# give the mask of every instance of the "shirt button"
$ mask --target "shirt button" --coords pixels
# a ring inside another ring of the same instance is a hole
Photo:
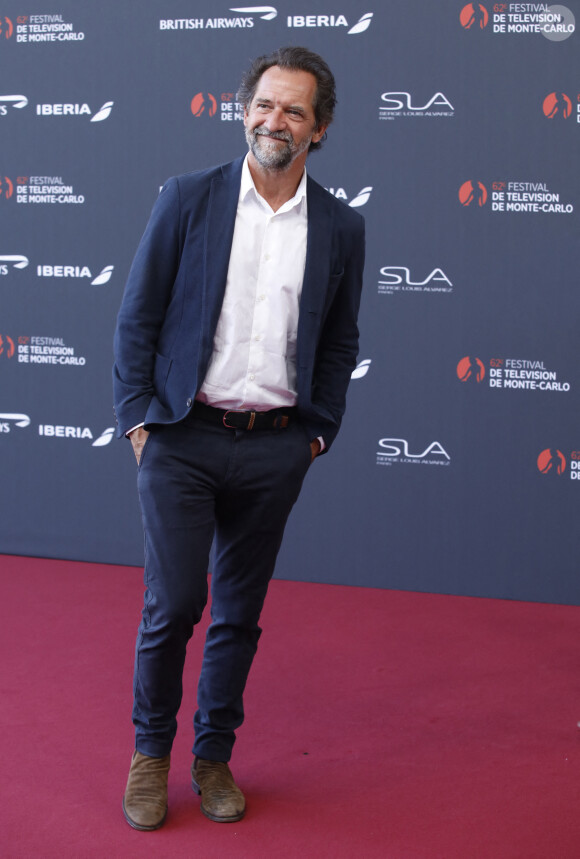
[[[191,408],[193,401],[191,398],[188,398],[186,402],[186,406],[189,408]]]
[[[269,254],[265,254],[264,256],[264,260],[266,261],[270,261],[271,257],[271,255]]]
[[[255,375],[253,374],[252,373],[249,377],[251,381],[254,381],[255,379]]]
[[[254,338],[254,340],[258,342],[259,341],[261,340],[261,336],[260,335],[256,335]]]

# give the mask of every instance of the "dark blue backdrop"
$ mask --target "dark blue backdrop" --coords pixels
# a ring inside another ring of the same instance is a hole
[[[344,426],[332,452],[314,465],[289,527],[276,574],[282,578],[578,604],[576,509],[580,497],[577,332],[578,323],[577,254],[579,183],[578,5],[441,2],[362,3],[357,0],[277,0],[273,7],[179,0],[9,3],[0,9],[0,124],[3,132],[0,165],[0,432],[2,496],[1,552],[137,565],[142,562],[142,536],[135,489],[135,465],[128,441],[113,442],[110,379],[112,333],[127,271],[159,187],[168,176],[232,159],[246,149],[234,93],[249,59],[283,44],[303,44],[320,52],[336,72],[340,105],[326,145],[308,161],[312,175],[367,218],[368,248],[361,322],[361,362],[352,383]]]

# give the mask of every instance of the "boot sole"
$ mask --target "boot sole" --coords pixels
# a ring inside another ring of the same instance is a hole
[[[166,807],[165,812],[162,818],[157,824],[151,825],[145,825],[139,824],[130,818],[125,808],[124,797],[123,799],[123,805],[122,803],[124,817],[129,825],[134,829],[140,831],[153,831],[161,827],[164,823],[166,819],[168,810]]]

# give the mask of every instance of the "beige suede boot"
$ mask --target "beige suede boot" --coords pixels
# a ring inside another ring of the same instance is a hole
[[[236,785],[229,767],[227,763],[217,762],[206,760],[196,757],[192,766],[192,787],[197,794],[201,794],[202,799],[201,810],[210,819],[217,822],[235,822],[241,820],[245,812],[245,799],[243,793]]]
[[[167,814],[167,788],[170,763],[170,755],[160,758],[149,757],[135,751],[133,755],[126,789],[123,801],[123,812],[128,823],[135,829],[146,831],[158,829],[164,822]]]

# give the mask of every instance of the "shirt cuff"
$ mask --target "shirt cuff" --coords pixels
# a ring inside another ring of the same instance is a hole
[[[130,434],[136,429],[144,426],[144,422],[143,422],[136,425],[129,430],[125,433],[125,437],[129,438]]]

